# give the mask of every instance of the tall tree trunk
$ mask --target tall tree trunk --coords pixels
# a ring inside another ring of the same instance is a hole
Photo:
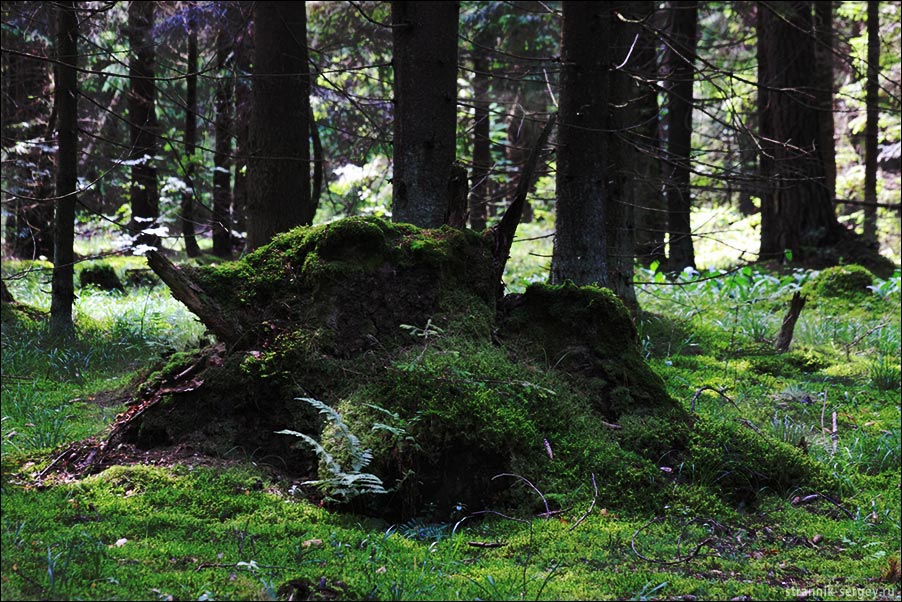
[[[640,262],[647,265],[654,261],[665,262],[665,236],[667,229],[667,216],[666,201],[661,191],[661,166],[658,134],[659,112],[656,89],[650,83],[658,80],[656,58],[655,37],[646,25],[655,13],[655,3],[650,0],[622,2],[619,9],[628,22],[616,25],[620,39],[614,61],[623,64],[618,71],[622,98],[616,104],[621,107],[617,112],[624,116],[618,125],[618,136],[624,140],[624,154],[611,157],[620,159],[624,180],[620,188],[625,202],[633,206],[635,253]]]
[[[240,232],[246,231],[246,216],[248,201],[248,160],[252,98],[252,90],[249,76],[251,71],[250,57],[245,36],[241,36],[235,46],[235,64],[236,68],[235,93],[235,174],[233,182],[232,220],[234,229]]]
[[[154,2],[129,2],[128,7],[128,35],[130,51],[129,70],[130,85],[128,103],[131,144],[130,160],[132,160],[130,193],[132,213],[132,228],[138,232],[155,226],[159,215],[159,198],[155,162],[157,126],[155,111],[156,88],[154,79],[155,51],[152,31],[154,18]],[[141,233],[136,240],[137,244],[157,246],[161,243],[157,235]]]
[[[867,30],[868,47],[867,54],[866,100],[865,155],[864,228],[863,235],[866,242],[877,245],[877,169],[879,109],[878,105],[880,53],[879,24],[879,2],[875,0],[868,0],[867,7],[868,11]]]
[[[56,68],[56,99],[58,114],[58,147],[54,249],[54,265],[52,278],[51,329],[54,336],[64,336],[74,331],[72,316],[74,297],[74,253],[73,248],[77,177],[77,79],[76,68],[78,53],[77,48],[78,20],[75,2],[68,1],[58,3],[58,20],[57,39],[59,62]]]
[[[23,196],[14,196],[4,203],[4,209],[9,211],[6,221],[7,242],[14,258],[33,259],[43,256],[53,258],[53,224],[54,202],[48,199],[53,198],[53,155],[44,149],[51,146],[50,139],[55,133],[47,132],[45,100],[51,79],[49,62],[4,51],[1,54],[3,76],[0,80],[0,130],[3,140],[31,140],[45,136],[48,144],[35,144],[22,160],[25,166],[17,171],[13,163],[4,162],[3,170],[10,183],[19,182],[17,186],[10,186],[13,192]],[[3,27],[0,32],[3,48],[20,48],[34,55],[45,55],[49,53],[45,43],[38,39],[25,41],[25,32],[16,28]]]
[[[469,217],[470,227],[476,231],[485,230],[487,223],[487,208],[489,201],[490,174],[492,166],[491,152],[489,99],[488,92],[490,78],[486,47],[492,42],[488,35],[478,35],[474,49],[473,68],[474,119],[473,136],[473,166],[471,176],[471,191],[469,201]]]
[[[610,286],[607,225],[610,203],[608,181],[611,175],[608,164],[610,144],[610,53],[611,35],[610,6],[602,3],[569,1],[563,1],[561,89],[559,103],[560,122],[558,131],[556,229],[551,267],[551,282],[557,284],[569,281],[579,285]]]
[[[249,190],[247,213],[247,250],[253,250],[268,243],[275,234],[312,222],[313,216],[310,200],[310,157],[309,144],[310,82],[306,42],[306,10],[304,2],[258,1],[255,6],[255,50],[252,113],[252,123],[250,135]]]
[[[757,21],[759,69],[759,120],[762,176],[766,179],[762,193],[761,254],[762,258],[781,258],[788,249],[798,261],[813,256],[823,247],[836,243],[841,235],[841,229],[835,217],[820,146],[820,113],[812,93],[817,84],[812,66],[815,62],[812,11],[811,3],[805,0],[779,3],[759,3]]]
[[[184,135],[185,155],[185,177],[187,188],[182,194],[182,211],[181,222],[186,252],[189,257],[196,257],[200,255],[200,251],[195,234],[195,199],[197,192],[195,177],[196,167],[197,112],[197,91],[198,47],[197,26],[195,18],[191,17],[188,23],[189,28],[186,88],[186,101]]]
[[[459,2],[442,0],[428,3],[407,1],[392,1],[394,88],[393,192],[392,205],[393,221],[409,223],[425,228],[436,228],[444,224],[450,201],[449,187],[452,183],[452,168],[456,153],[457,52]]]
[[[698,3],[692,0],[676,0],[671,2],[672,24],[667,62],[670,69],[670,89],[668,97],[668,142],[667,146],[668,174],[666,191],[668,208],[669,254],[669,268],[676,270],[695,265],[694,249],[691,230],[691,196],[690,179],[694,68],[693,63],[696,53]]]
[[[833,106],[833,65],[834,61],[833,34],[833,2],[829,0],[814,2],[814,23],[816,39],[814,68],[816,72],[817,84],[814,92],[820,113],[819,121],[820,131],[819,143],[824,163],[825,183],[831,199],[835,199],[836,165],[835,132]]]
[[[231,173],[232,81],[231,65],[229,60],[230,48],[230,35],[224,27],[217,34],[216,51],[219,76],[215,87],[214,148],[212,236],[213,245],[212,253],[221,258],[230,258],[232,254],[231,243],[231,206],[232,202]]]

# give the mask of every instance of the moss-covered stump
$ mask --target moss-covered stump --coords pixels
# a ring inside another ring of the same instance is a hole
[[[519,477],[529,479],[556,505],[593,495],[595,484],[604,507],[643,510],[661,509],[682,465],[698,453],[698,468],[714,474],[741,459],[755,486],[731,490],[730,498],[746,499],[765,486],[804,485],[813,468],[791,448],[784,449],[761,437],[699,437],[695,419],[666,392],[663,382],[642,360],[629,314],[610,292],[594,288],[536,286],[497,302],[492,239],[461,229],[420,230],[375,219],[355,218],[287,233],[240,261],[161,274],[165,281],[188,283],[191,297],[225,341],[195,354],[175,356],[145,383],[134,407],[121,418],[96,457],[122,444],[147,448],[179,444],[222,456],[237,452],[299,477],[318,478],[325,493],[341,500],[375,488],[370,474],[380,478],[387,494],[360,497],[369,511],[410,517],[432,511],[443,516],[461,504],[473,509],[513,504],[538,505],[539,498]],[[691,483],[716,501],[726,492]],[[760,470],[751,464],[766,455],[769,464]],[[731,447],[742,440],[741,454]]]

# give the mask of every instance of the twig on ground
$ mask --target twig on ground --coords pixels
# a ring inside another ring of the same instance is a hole
[[[665,561],[649,558],[641,554],[636,547],[636,538],[641,532],[656,522],[658,522],[664,518],[659,516],[653,519],[638,529],[634,533],[631,540],[631,548],[638,558],[659,565],[673,565],[686,562],[698,556],[701,548],[711,543],[713,538],[706,538],[699,542],[693,550],[685,556],[678,556],[676,560]],[[681,532],[680,543],[682,539],[682,534]]]
[[[598,489],[594,473],[592,473],[591,478],[594,490],[594,494],[593,499],[588,509],[567,531],[572,531],[588,517],[594,508],[597,500],[598,494]]]

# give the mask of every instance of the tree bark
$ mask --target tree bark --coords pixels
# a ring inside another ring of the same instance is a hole
[[[816,72],[817,84],[814,92],[819,110],[820,137],[819,142],[824,163],[825,183],[831,199],[835,199],[836,163],[835,132],[833,106],[833,65],[834,61],[833,34],[833,2],[829,0],[814,2],[814,23],[816,39],[814,68]]]
[[[310,133],[312,143],[313,163],[311,197],[312,213],[315,215],[321,199],[324,176],[324,171],[325,161],[322,143],[317,122],[311,108],[309,117]]]
[[[74,331],[72,312],[74,300],[74,227],[77,181],[77,81],[76,66],[78,58],[77,44],[78,30],[78,20],[75,1],[58,3],[58,23],[57,38],[59,62],[56,68],[56,100],[58,111],[58,137],[54,255],[50,324],[53,335],[59,337],[66,336]]]
[[[392,3],[394,88],[394,130],[392,219],[426,228],[437,228],[444,223],[450,201],[448,194],[456,152],[456,130],[458,15],[459,3],[452,1],[420,2],[396,1]]]
[[[670,69],[670,89],[668,97],[668,139],[667,146],[668,174],[666,192],[668,209],[669,255],[669,268],[675,270],[680,270],[688,266],[694,267],[695,261],[691,227],[691,196],[690,179],[694,68],[693,63],[696,53],[698,3],[694,1],[676,0],[671,3],[673,17],[667,61]]]
[[[667,230],[667,202],[661,191],[661,167],[659,133],[659,109],[656,88],[649,83],[658,81],[656,58],[655,37],[647,25],[655,11],[655,3],[648,0],[623,3],[623,11],[627,19],[635,23],[621,24],[623,40],[618,46],[618,63],[629,57],[629,61],[623,66],[626,82],[624,105],[631,117],[624,122],[628,129],[619,133],[627,139],[627,156],[622,157],[628,179],[622,188],[635,212],[635,253],[641,264],[648,265],[655,261],[662,263],[666,260],[665,237]]]
[[[150,251],[146,254],[149,267],[158,275],[169,288],[173,296],[182,303],[203,322],[206,327],[222,342],[231,345],[239,341],[243,334],[243,329],[239,323],[229,320],[226,313],[215,299],[209,295],[196,283],[165,257],[157,251]]]
[[[473,50],[474,54],[473,65],[474,73],[473,78],[474,110],[473,146],[472,188],[469,201],[469,216],[470,226],[473,230],[480,231],[486,229],[489,200],[490,172],[492,167],[490,129],[489,99],[488,92],[490,79],[489,64],[484,47],[491,42],[485,34],[477,38],[478,45]]]
[[[499,284],[498,299],[502,298],[504,294],[504,287],[502,279],[516,230],[520,222],[528,194],[535,180],[539,162],[544,148],[548,141],[551,131],[557,120],[557,115],[552,115],[546,123],[523,166],[513,200],[500,221],[492,230],[494,242],[493,251],[493,265],[495,272],[493,280]]]
[[[781,258],[788,249],[797,261],[816,255],[822,247],[836,243],[842,233],[835,216],[820,146],[820,114],[813,93],[817,85],[812,67],[815,61],[811,2],[802,1],[779,3],[759,3],[757,21],[759,69],[759,119],[762,175],[766,180],[762,194],[761,257],[766,258]]]
[[[232,90],[232,77],[230,59],[230,35],[224,26],[217,34],[216,52],[219,77],[215,85],[214,150],[212,231],[213,254],[221,258],[232,258],[231,234],[231,209],[232,201],[231,178],[231,166]]]
[[[775,344],[775,350],[780,353],[788,351],[793,338],[795,325],[808,298],[795,291],[790,303],[790,306],[784,319]]]
[[[306,10],[304,2],[292,1],[286,2],[262,1],[255,4],[255,49],[252,114],[252,123],[250,135],[249,188],[247,215],[247,250],[253,250],[268,243],[274,235],[300,225],[309,225],[313,218],[310,196],[309,104],[310,80],[306,41]]]
[[[251,68],[247,39],[245,35],[240,35],[235,46],[235,63],[237,74],[235,82],[235,173],[233,183],[233,203],[232,220],[234,229],[241,233],[246,231],[246,217],[248,202],[248,161],[252,96],[251,81],[249,77]]]
[[[200,255],[200,250],[196,239],[195,228],[195,199],[197,192],[195,179],[196,163],[197,115],[197,73],[198,69],[197,24],[195,19],[191,17],[188,23],[188,51],[187,64],[188,74],[186,80],[186,101],[184,135],[185,155],[185,177],[187,188],[182,194],[181,217],[182,230],[186,252],[189,257],[196,257]]]
[[[877,164],[879,124],[879,104],[878,106],[880,53],[879,22],[879,2],[875,0],[868,0],[867,7],[868,12],[867,27],[868,47],[867,54],[866,99],[865,156],[864,224],[863,235],[866,242],[877,245]]]
[[[159,196],[157,186],[157,174],[155,165],[157,124],[155,109],[156,88],[154,79],[155,49],[152,31],[154,18],[154,2],[129,2],[128,7],[128,35],[130,51],[129,70],[129,89],[128,104],[131,145],[130,159],[132,163],[130,193],[132,213],[132,229],[138,233],[136,243],[159,247],[160,237],[141,233],[145,229],[154,227],[159,217]]]
[[[551,283],[558,284],[570,281],[578,285],[610,286],[606,220],[609,207],[608,181],[611,175],[608,164],[610,122],[609,118],[610,92],[610,7],[601,3],[569,1],[563,2],[561,89],[559,103],[560,126],[558,131],[556,229],[551,267]]]

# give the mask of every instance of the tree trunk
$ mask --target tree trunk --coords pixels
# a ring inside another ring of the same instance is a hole
[[[691,227],[691,194],[690,181],[694,67],[693,63],[696,53],[698,3],[694,1],[676,0],[670,4],[673,12],[668,57],[670,88],[668,99],[668,141],[667,146],[668,174],[666,191],[668,211],[669,252],[669,267],[676,271],[695,264]]]
[[[816,71],[817,85],[814,92],[819,110],[820,137],[819,141],[824,163],[826,185],[831,199],[835,199],[836,163],[835,134],[833,104],[833,65],[834,61],[833,34],[833,4],[831,0],[822,0],[814,3],[815,34],[816,38],[814,71]]]
[[[312,222],[313,214],[310,199],[309,103],[310,81],[306,42],[306,10],[304,2],[292,1],[287,2],[261,1],[255,5],[255,50],[252,113],[252,123],[250,135],[249,190],[247,213],[247,250],[253,250],[268,243],[275,234]]]
[[[560,126],[558,131],[556,229],[551,267],[551,283],[558,284],[570,281],[578,285],[610,286],[606,220],[610,202],[608,191],[609,170],[608,161],[610,123],[608,118],[610,101],[610,7],[601,3],[569,1],[563,1],[561,89],[559,103]]]
[[[473,49],[474,54],[473,65],[474,120],[473,135],[473,164],[471,180],[472,186],[469,202],[469,216],[470,226],[473,230],[480,231],[485,230],[487,223],[487,208],[490,198],[489,189],[492,164],[491,153],[489,100],[488,91],[490,79],[487,51],[483,48],[490,42],[485,34],[477,39],[478,46]]]
[[[55,92],[58,111],[58,147],[54,249],[54,265],[52,279],[51,320],[51,332],[58,337],[66,336],[74,330],[72,315],[74,299],[74,253],[73,248],[77,177],[77,80],[76,67],[78,56],[77,46],[78,22],[75,2],[70,1],[58,3],[58,21],[57,38],[59,63],[56,68],[57,79]]]
[[[757,24],[759,67],[759,120],[762,175],[766,180],[762,194],[761,253],[762,258],[781,258],[788,249],[796,260],[814,256],[821,247],[835,244],[841,235],[841,229],[835,217],[819,142],[821,134],[819,122],[820,113],[812,92],[817,85],[812,67],[815,61],[811,2],[802,1],[778,3],[759,3]]]
[[[863,233],[865,241],[877,245],[877,166],[879,118],[878,96],[879,90],[880,43],[879,32],[879,1],[869,0],[867,4],[868,14],[867,25],[868,47],[867,54],[866,105],[865,152],[864,228]]]
[[[145,229],[154,227],[159,216],[159,200],[155,162],[157,126],[155,111],[156,88],[154,79],[155,49],[152,30],[154,18],[154,2],[129,2],[128,7],[128,36],[130,49],[128,110],[131,141],[130,162],[132,160],[130,193],[132,213],[132,228],[138,235],[135,243],[156,246],[161,243],[157,235],[140,233]]]
[[[185,177],[187,188],[182,195],[182,211],[181,222],[186,252],[189,257],[196,257],[200,255],[200,251],[195,234],[195,214],[194,210],[197,191],[195,179],[196,163],[197,113],[197,74],[198,68],[197,25],[195,19],[191,17],[188,24],[189,29],[186,88],[186,102],[184,135],[185,155]]]
[[[634,206],[635,218],[635,254],[640,262],[647,266],[654,261],[665,262],[665,237],[667,230],[667,211],[666,200],[661,191],[661,168],[659,135],[659,109],[656,88],[647,82],[656,82],[658,77],[656,59],[655,36],[645,25],[655,12],[655,3],[647,0],[624,3],[625,17],[639,24],[623,24],[617,29],[623,29],[623,42],[618,47],[617,63],[629,56],[630,60],[623,68],[629,77],[625,107],[634,109],[627,130],[620,134],[629,138],[627,153],[622,162],[628,167],[629,178],[623,191],[630,196],[629,202]],[[631,55],[630,48],[634,39],[636,43]]]
[[[219,77],[215,85],[214,150],[212,232],[213,254],[221,258],[230,258],[232,254],[231,241],[231,207],[232,201],[231,178],[232,81],[231,65],[229,60],[230,48],[230,36],[224,26],[217,34],[216,52]]]
[[[392,219],[426,228],[437,228],[444,223],[450,200],[448,194],[456,151],[456,97],[458,25],[459,3],[454,1],[418,2],[396,1],[392,3],[394,87],[394,130]]]
[[[233,182],[232,220],[234,229],[240,232],[246,232],[246,215],[248,203],[248,160],[250,129],[250,120],[252,100],[252,90],[249,76],[251,71],[249,52],[245,35],[241,36],[235,47],[235,62],[237,74],[235,82],[235,130],[236,134],[235,149],[235,174]]]

